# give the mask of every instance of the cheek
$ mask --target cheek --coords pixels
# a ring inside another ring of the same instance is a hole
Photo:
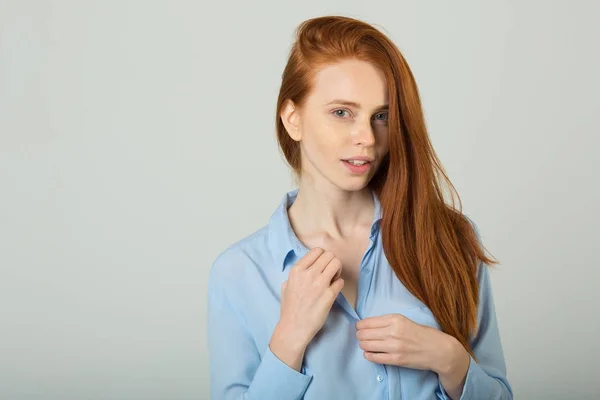
[[[375,127],[374,132],[375,135],[378,140],[382,142],[387,142],[388,141],[389,129],[387,126],[383,125],[379,125]]]
[[[381,153],[385,153],[388,151],[389,147],[389,143],[388,130],[384,128],[381,128],[377,133],[376,139],[377,141],[376,146],[379,150]]]
[[[311,159],[318,158],[331,158],[331,156],[337,156],[342,144],[340,139],[344,134],[329,124],[321,124],[318,128],[314,127],[304,135],[303,144],[306,152],[310,157]]]

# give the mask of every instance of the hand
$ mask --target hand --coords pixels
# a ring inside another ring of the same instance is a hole
[[[343,286],[344,280],[339,278],[341,271],[341,263],[331,251],[326,251],[320,248],[313,248],[291,268],[288,280],[282,284],[281,293],[281,308],[279,325],[285,327],[289,334],[296,336],[299,340],[307,345],[322,327],[335,300]]]
[[[324,324],[335,299],[343,288],[344,281],[341,277],[341,261],[335,257],[333,253],[319,248],[313,248],[291,268],[288,280],[282,284],[281,293],[281,305],[280,318],[270,342],[271,350],[285,363],[298,370],[300,366],[305,349]]]
[[[431,327],[418,324],[400,314],[390,314],[382,316],[366,318],[357,322],[356,325],[360,348],[364,350],[364,357],[375,363],[393,365],[423,370],[431,370],[439,374],[446,374],[453,365],[460,350],[455,346],[457,342],[465,354],[466,351],[455,338]]]

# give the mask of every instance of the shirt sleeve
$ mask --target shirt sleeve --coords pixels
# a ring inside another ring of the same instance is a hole
[[[477,362],[471,357],[462,394],[459,400],[477,400],[481,399],[500,400],[513,400],[513,391],[507,379],[505,360],[501,343],[495,308],[489,270],[489,266],[481,261],[478,270],[479,294],[478,321],[478,331],[471,340],[472,349],[478,360]],[[445,400],[450,400],[440,381],[438,398]],[[475,229],[478,239],[481,244],[481,238],[477,227],[472,220],[471,222]]]
[[[268,400],[272,399],[283,400],[296,400],[302,398],[312,378],[311,373],[303,374],[290,367],[275,356],[268,346],[261,353],[257,348],[255,342],[239,309],[228,298],[226,282],[231,280],[220,278],[219,266],[216,261],[210,274],[208,289],[207,334],[209,358],[209,368],[211,400]]]

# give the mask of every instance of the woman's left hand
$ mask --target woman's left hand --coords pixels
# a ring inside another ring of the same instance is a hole
[[[375,363],[393,365],[423,370],[431,370],[441,375],[447,375],[452,372],[456,374],[456,368],[462,368],[466,374],[464,366],[465,360],[468,369],[469,356],[463,346],[453,337],[432,327],[421,325],[400,314],[388,314],[388,315],[366,318],[356,322],[357,331],[356,335],[360,342],[360,347],[364,352],[365,358]]]

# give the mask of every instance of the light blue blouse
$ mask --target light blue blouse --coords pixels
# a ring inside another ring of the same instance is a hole
[[[375,209],[370,236],[370,244],[361,262],[356,311],[340,292],[323,328],[307,348],[301,372],[292,369],[277,358],[270,350],[268,344],[280,316],[280,289],[294,263],[309,251],[297,238],[290,225],[287,210],[297,196],[298,188],[287,193],[266,226],[230,246],[219,254],[212,266],[209,277],[207,333],[208,337],[211,399],[290,400],[294,399],[317,400],[401,400],[449,399],[434,372],[373,363],[365,359],[356,336],[355,323],[361,318],[396,313],[403,314],[417,323],[441,329],[431,311],[410,293],[396,277],[383,252],[380,231],[381,209],[379,200],[374,191]],[[479,331],[470,341],[478,362],[471,358],[461,400],[513,399],[512,390],[506,376],[506,367],[497,323],[488,266],[480,262],[478,274],[480,288],[478,316]]]

